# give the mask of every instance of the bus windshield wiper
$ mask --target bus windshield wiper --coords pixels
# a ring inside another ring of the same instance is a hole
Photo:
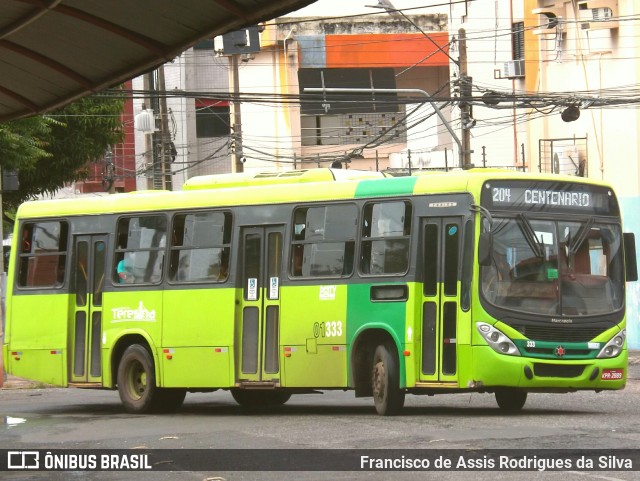
[[[570,255],[575,255],[582,244],[586,238],[592,227],[594,223],[594,218],[590,217],[585,224],[582,224],[578,231],[576,235],[571,241],[568,249]]]
[[[542,258],[544,257],[544,249],[542,243],[538,239],[530,223],[525,214],[518,214],[517,221],[518,219],[518,225],[525,239],[532,250],[535,256]]]

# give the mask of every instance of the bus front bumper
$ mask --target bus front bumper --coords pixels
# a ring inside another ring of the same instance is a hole
[[[622,351],[618,357],[607,359],[592,359],[552,360],[518,356],[503,355],[496,352],[488,346],[473,346],[472,351],[473,361],[471,385],[481,388],[489,388],[494,386],[513,387],[531,390],[569,391],[578,390],[614,390],[624,388],[626,384],[628,365],[628,353],[626,349]]]

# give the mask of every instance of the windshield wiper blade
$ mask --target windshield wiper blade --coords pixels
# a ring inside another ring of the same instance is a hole
[[[525,239],[529,245],[533,252],[536,257],[544,258],[544,248],[542,244],[538,239],[529,221],[525,215],[521,213],[522,214],[518,214],[518,225]]]
[[[588,235],[595,221],[593,217],[590,217],[585,224],[582,224],[576,235],[572,240],[569,246],[569,254],[575,255],[582,244]]]

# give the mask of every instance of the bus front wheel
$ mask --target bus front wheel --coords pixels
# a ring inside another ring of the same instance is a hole
[[[155,380],[155,372],[153,360],[150,353],[141,345],[135,344],[128,347],[125,351],[119,363],[117,374],[117,382],[119,394],[122,402],[127,412],[140,414],[151,412],[158,403],[159,393]]]
[[[495,390],[495,396],[498,406],[503,410],[509,412],[513,412],[521,410],[525,404],[527,397],[527,392],[521,390],[509,388],[504,388]]]
[[[378,414],[383,415],[393,415],[398,413],[403,407],[405,398],[405,391],[399,388],[399,367],[397,358],[394,354],[395,350],[388,344],[381,344],[376,349],[373,358],[372,381],[372,388],[375,407]]]

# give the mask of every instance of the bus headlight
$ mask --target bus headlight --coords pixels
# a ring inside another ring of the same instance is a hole
[[[513,342],[504,334],[499,330],[492,326],[483,322],[476,322],[476,326],[479,332],[493,350],[499,353],[509,355],[520,356],[520,352]]]
[[[623,329],[610,340],[602,349],[597,356],[597,358],[612,358],[618,356],[622,350],[623,345],[626,338],[626,329]]]

